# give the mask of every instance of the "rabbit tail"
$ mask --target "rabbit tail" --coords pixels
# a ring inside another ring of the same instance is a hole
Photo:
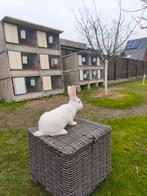
[[[33,135],[38,137],[41,136],[42,136],[42,132],[41,131],[37,131],[33,133]]]

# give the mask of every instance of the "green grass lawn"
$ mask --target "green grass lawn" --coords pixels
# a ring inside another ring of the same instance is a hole
[[[124,90],[118,90],[112,91],[110,90],[111,92],[116,94],[117,95],[122,96],[122,97],[115,99],[107,97],[95,97],[94,93],[97,91],[94,89],[90,89],[92,90],[86,90],[81,93],[86,103],[90,103],[94,105],[95,106],[99,106],[103,107],[112,108],[121,109],[130,108],[134,106],[138,105],[142,102],[143,98],[137,94],[133,93],[135,92],[131,92]]]
[[[142,117],[137,117],[105,121],[103,122],[112,126],[112,174],[108,181],[100,185],[97,189],[95,193],[91,194],[91,196],[98,195],[105,195],[107,196],[112,195],[116,195],[122,196],[126,195],[135,196],[145,196],[147,183],[146,185],[147,174],[146,176],[147,156],[147,151],[146,146],[147,138],[147,134],[146,130],[147,126],[147,115]],[[0,155],[1,153],[0,162],[0,185],[0,193],[10,196],[18,196],[25,195],[38,196],[47,195],[46,191],[32,183],[30,178],[28,165],[29,161],[28,146],[28,142],[26,130],[1,130],[0,145]]]
[[[147,80],[145,81],[145,85],[142,85],[142,81],[135,81],[127,83],[118,84],[112,85],[108,87],[108,94],[112,92],[113,93],[120,95],[120,98],[116,99],[112,97],[106,96],[100,97],[96,97],[96,94],[98,94],[102,92],[103,92],[104,95],[104,89],[103,91],[96,88],[91,89],[87,90],[83,90],[81,93],[81,96],[85,103],[89,103],[95,106],[118,109],[125,109],[133,107],[138,105],[145,104],[143,103],[147,104]],[[114,91],[113,89],[114,87]]]
[[[116,119],[105,121],[103,122],[112,126],[112,134],[112,174],[110,178],[107,182],[102,184],[91,196],[102,195],[114,195],[125,196],[123,195],[132,196],[146,196],[147,186],[147,145],[146,147],[147,139],[147,115],[142,117],[137,117],[120,119]]]
[[[109,119],[105,119],[101,120],[97,119],[94,114],[90,113],[82,116],[94,120],[94,121],[110,125],[112,128],[112,173],[108,180],[102,183],[91,196],[138,196],[145,196],[147,192],[147,123],[147,115],[143,115],[137,116],[133,116],[122,118],[121,116],[115,119],[111,119],[111,114]],[[11,126],[13,122],[8,126],[4,119],[4,124],[1,125],[0,132],[0,195],[9,196],[47,196],[48,194],[44,189],[39,186],[34,184],[31,180],[29,172],[29,164],[28,141],[27,131],[28,127],[24,122],[21,127],[16,129]],[[141,101],[137,103],[138,107],[143,104],[147,106],[147,86],[139,85],[140,81],[117,85],[111,87],[121,87],[125,91],[137,96],[137,99]],[[23,104],[24,103],[18,103],[17,107],[14,107],[15,103],[9,104],[9,106],[3,105],[0,106],[3,110],[0,109],[1,118],[7,117],[10,112],[14,119],[16,112],[20,112],[24,113],[23,109],[27,103]],[[25,117],[29,122],[30,118],[30,113],[26,113]],[[85,104],[84,106],[87,107],[86,98],[82,95],[82,100],[84,100]],[[50,104],[54,99],[53,97],[47,100]],[[91,110],[98,106],[91,104]],[[32,104],[32,110],[30,108],[29,112],[33,111],[35,106]],[[40,99],[40,104],[42,107],[42,103]],[[14,109],[10,110],[9,111],[9,107]],[[108,107],[110,111],[112,109]],[[117,108],[114,106],[115,110]],[[62,99],[62,96],[59,98]]]
[[[13,111],[11,112],[18,110],[25,105],[25,102],[24,101],[20,102],[8,102],[0,101],[0,110],[4,110],[5,111],[10,112]]]

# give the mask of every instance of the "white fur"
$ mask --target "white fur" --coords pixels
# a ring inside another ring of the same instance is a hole
[[[34,135],[35,136],[40,136],[47,135],[52,136],[59,135],[63,135],[67,133],[66,129],[63,129],[68,125],[75,125],[77,124],[74,120],[76,113],[79,109],[82,109],[83,105],[80,100],[76,95],[75,89],[73,86],[72,88],[68,87],[68,92],[70,99],[69,103],[67,104],[65,104],[55,109],[48,112],[43,113],[40,118],[38,123],[39,131],[35,132]]]

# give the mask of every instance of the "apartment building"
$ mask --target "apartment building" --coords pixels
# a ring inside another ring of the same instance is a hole
[[[65,39],[60,39],[61,49],[61,55],[64,56],[77,52],[84,50],[87,50],[87,45],[85,43],[77,42]]]
[[[35,24],[17,19],[9,17],[4,17],[0,22],[0,97],[7,101],[17,101],[36,98],[53,94],[59,94],[63,93],[63,69],[61,55],[61,50],[60,45],[59,36],[62,31],[55,29]]]
[[[80,90],[84,87],[90,88],[93,84],[97,86],[103,83],[104,81],[104,66],[101,62],[99,56],[98,51],[87,48],[86,44],[75,42],[73,42],[69,40],[61,39],[61,41],[60,39],[62,55],[63,63],[64,83],[65,87],[69,85],[76,85],[77,89]]]

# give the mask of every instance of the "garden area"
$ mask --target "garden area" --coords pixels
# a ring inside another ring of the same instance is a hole
[[[109,125],[112,127],[112,173],[110,177],[99,186],[97,188],[90,196],[125,196],[123,195],[132,196],[145,196],[147,193],[147,118],[147,80],[144,86],[141,81],[134,81],[126,83],[111,85],[109,88],[109,92],[107,96],[103,96],[103,89],[93,88],[89,90],[84,90],[78,94],[84,104],[84,108],[77,114],[77,116],[97,122]],[[43,188],[33,183],[29,173],[29,162],[28,139],[27,131],[29,127],[35,127],[40,116],[44,112],[55,108],[68,101],[68,97],[65,95],[58,95],[60,96],[47,97],[39,99],[16,103],[10,103],[0,102],[0,195],[5,196],[45,196],[49,195]]]

